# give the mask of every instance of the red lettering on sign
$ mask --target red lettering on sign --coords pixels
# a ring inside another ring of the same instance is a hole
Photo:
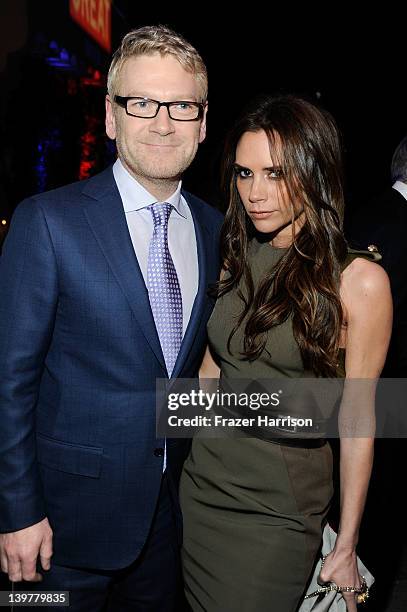
[[[97,41],[100,46],[110,53],[111,51],[111,0],[70,0],[70,15],[85,31]]]

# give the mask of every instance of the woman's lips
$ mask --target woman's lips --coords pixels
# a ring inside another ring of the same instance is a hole
[[[256,211],[249,211],[249,214],[253,217],[257,219],[260,219],[265,218],[277,211],[260,211],[262,212]]]

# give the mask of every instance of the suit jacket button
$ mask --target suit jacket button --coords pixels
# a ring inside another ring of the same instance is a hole
[[[154,454],[157,458],[158,457],[164,456],[164,448],[157,448],[154,450]]]

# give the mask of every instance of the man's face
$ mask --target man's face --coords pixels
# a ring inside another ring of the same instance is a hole
[[[202,120],[187,122],[177,121],[170,118],[166,107],[161,107],[156,117],[148,119],[128,116],[125,110],[107,96],[106,103],[106,132],[111,139],[115,139],[120,159],[135,178],[151,180],[178,180],[184,171],[191,163],[195,156],[199,144],[204,140],[206,133],[206,109]],[[125,96],[145,97],[160,101],[190,101],[201,102],[200,89],[194,75],[186,71],[172,55],[162,56],[157,53],[152,55],[145,55],[126,59],[119,74],[118,95]]]

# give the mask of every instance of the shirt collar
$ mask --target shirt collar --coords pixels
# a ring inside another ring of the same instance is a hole
[[[113,174],[121,196],[125,213],[141,210],[157,202],[156,198],[152,195],[131,175],[118,158],[113,166]],[[182,181],[180,180],[174,193],[168,198],[165,201],[171,204],[180,216],[187,218],[186,206],[181,196]]]
[[[392,188],[396,190],[407,200],[407,184],[403,182],[398,180],[393,184]]]

